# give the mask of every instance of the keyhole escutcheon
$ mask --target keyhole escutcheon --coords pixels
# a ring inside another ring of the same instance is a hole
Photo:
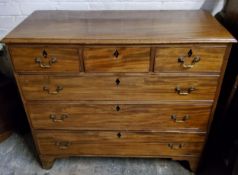
[[[42,55],[45,59],[46,58],[48,57],[48,52],[47,54],[46,50],[43,50]]]
[[[188,57],[191,57],[193,53],[191,48],[188,52]]]
[[[118,58],[119,54],[118,50],[116,49],[113,55],[114,55],[115,58]]]
[[[120,84],[120,81],[118,77],[115,82],[117,86]]]
[[[119,131],[117,134],[118,139],[119,138],[123,137],[122,136],[122,135]]]
[[[120,111],[120,106],[118,104],[116,107],[116,111]]]

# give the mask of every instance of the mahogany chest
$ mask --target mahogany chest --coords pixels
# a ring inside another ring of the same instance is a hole
[[[8,48],[18,86],[31,128],[35,143],[43,168],[50,168],[56,158],[71,156],[145,157],[153,157],[170,158],[174,160],[185,160],[189,161],[191,169],[195,170],[202,152],[213,116],[231,46],[236,41],[208,12],[202,11],[36,11],[11,32],[3,40]]]

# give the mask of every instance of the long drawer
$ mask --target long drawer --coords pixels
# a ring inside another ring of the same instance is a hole
[[[145,104],[92,104],[94,103],[89,104],[47,103],[34,104],[30,103],[27,106],[33,128],[38,129],[49,129],[53,128],[56,129],[91,130],[132,130],[155,131],[174,131],[181,130],[186,131],[191,130],[207,132],[206,131],[211,108],[211,104]]]
[[[214,100],[218,80],[218,76],[194,76],[188,77],[168,76],[170,77],[152,75],[150,76],[82,76],[67,76],[63,77],[59,76],[26,75],[25,75],[23,75],[18,77],[24,96],[26,100],[125,100],[123,101],[134,100],[140,101],[157,100]]]
[[[118,131],[112,132],[85,131],[83,132],[66,132],[48,131],[46,132],[39,132],[35,134],[39,148],[41,154],[54,155],[90,155],[113,156],[166,156],[189,155],[199,155],[203,147],[205,136],[202,134],[194,134],[182,133],[178,134],[172,133],[163,133],[129,132],[124,131],[122,132]]]

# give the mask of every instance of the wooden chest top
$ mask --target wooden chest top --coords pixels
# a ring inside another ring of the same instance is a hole
[[[89,44],[152,44],[175,43],[232,43],[236,41],[208,12],[202,11],[36,11],[3,39],[3,43],[54,43]]]

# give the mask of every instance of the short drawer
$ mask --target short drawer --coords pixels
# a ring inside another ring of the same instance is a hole
[[[189,47],[185,46],[183,47],[160,47],[156,49],[155,68],[155,72],[220,72],[223,61],[223,58],[225,53],[226,47],[215,47],[195,46]]]
[[[62,77],[60,76],[22,75],[18,77],[25,100],[107,100],[140,101],[173,100],[214,100],[218,79],[218,77],[214,76],[176,77],[144,76],[123,76],[119,77],[113,76],[80,76],[76,77],[72,76],[66,76]]]
[[[80,70],[79,51],[77,48],[70,48],[59,46],[53,46],[49,47],[47,46],[45,47],[41,46],[29,47],[31,46],[25,47],[21,46],[17,47],[12,46],[14,47],[10,47],[10,52],[12,59],[16,72],[79,72]]]
[[[36,137],[39,148],[41,154],[52,155],[90,155],[113,156],[165,156],[188,155],[198,155],[202,152],[205,136],[201,134],[185,134],[165,133],[125,132],[121,131],[113,132],[107,131],[109,132],[88,131],[80,132],[67,132],[47,131],[43,132],[36,133]]]
[[[177,103],[171,104],[119,104],[121,103],[113,104],[94,104],[92,102],[89,104],[45,103],[37,104],[31,103],[27,104],[27,108],[33,128],[38,129],[59,129],[82,130],[132,130],[155,131],[186,131],[190,130],[195,131],[201,131],[206,132],[211,108],[211,104],[194,104],[190,103],[184,104]]]
[[[85,71],[88,72],[148,72],[149,70],[150,54],[150,48],[136,47],[104,47],[100,48],[94,47],[96,48],[84,48],[84,59]]]

